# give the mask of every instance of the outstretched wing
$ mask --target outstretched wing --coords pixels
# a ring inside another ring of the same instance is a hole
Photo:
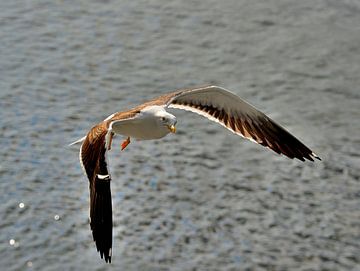
[[[82,144],[80,150],[80,162],[89,180],[90,196],[90,224],[94,240],[102,259],[104,257],[106,262],[111,262],[112,250],[112,206],[110,182],[112,180],[107,167],[106,154],[106,148],[107,122],[101,122],[90,130]]]
[[[160,97],[156,101],[170,108],[175,108],[190,111],[201,115],[220,124],[234,133],[271,149],[279,154],[283,154],[292,159],[296,158],[302,161],[306,159],[313,161],[313,157],[322,160],[313,152],[296,138],[267,116],[249,104],[233,93],[223,88],[215,86],[206,86],[204,87],[181,90]]]

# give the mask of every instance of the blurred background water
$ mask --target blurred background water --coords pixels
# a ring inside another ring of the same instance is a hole
[[[207,1],[147,1],[143,0],[64,1],[0,1],[0,155],[0,198],[0,270],[360,270],[360,191],[359,180],[360,158],[360,89],[360,2],[355,0],[292,1],[288,0],[254,1],[247,0]],[[114,235],[113,263],[106,266],[96,251],[88,224],[88,183],[78,164],[78,147],[67,147],[68,143],[84,135],[90,127],[116,111],[123,110],[168,91],[208,83],[220,85],[233,91],[275,119],[321,156],[324,161],[314,163],[293,161],[233,135],[219,126],[186,112],[174,111],[178,118],[178,134],[169,136],[159,141],[134,142],[122,153],[115,147],[110,154],[110,166],[113,177]]]

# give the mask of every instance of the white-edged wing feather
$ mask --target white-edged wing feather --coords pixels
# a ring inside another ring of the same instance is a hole
[[[302,161],[306,159],[313,161],[313,158],[321,159],[302,143],[274,121],[251,105],[246,102],[232,92],[217,86],[206,86],[208,87],[195,88],[176,92],[164,102],[167,107],[181,109],[196,113],[206,117],[211,120],[219,123],[236,134],[262,145],[268,147],[274,151],[285,155],[290,158],[296,158]]]

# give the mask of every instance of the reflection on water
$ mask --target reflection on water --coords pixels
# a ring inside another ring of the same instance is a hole
[[[359,3],[352,1],[318,1],[314,3],[299,1],[272,1],[264,3],[241,1],[195,1],[190,4],[186,2],[140,1],[109,1],[74,2],[34,1],[27,2],[4,1],[0,5],[0,118],[1,140],[0,187],[1,191],[0,228],[0,270],[81,270],[85,269],[162,270],[244,270],[248,269],[285,270],[359,270],[359,152],[360,113],[358,107],[360,62],[358,48]],[[88,223],[88,185],[78,162],[77,148],[68,148],[67,144],[84,135],[91,126],[112,113],[174,89],[207,83],[217,84],[232,90],[267,113],[290,130],[323,158],[323,162],[303,163],[280,157],[250,142],[246,142],[219,127],[187,112],[174,111],[178,118],[178,133],[157,141],[135,141],[123,152],[115,147],[109,155],[113,178],[114,232],[113,264],[105,265],[96,252]]]

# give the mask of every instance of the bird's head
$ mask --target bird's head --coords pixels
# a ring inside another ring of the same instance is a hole
[[[162,130],[164,133],[169,132],[175,133],[176,131],[175,124],[176,126],[177,121],[175,116],[167,112],[164,107],[160,106],[150,106],[141,110],[143,119],[144,118],[148,118],[152,119],[156,121],[157,126],[163,128]]]
[[[165,111],[161,111],[163,112],[159,112],[159,114],[157,115],[159,123],[164,126],[171,132],[174,133],[176,132],[176,128],[175,126],[177,122],[176,117],[173,115]]]

